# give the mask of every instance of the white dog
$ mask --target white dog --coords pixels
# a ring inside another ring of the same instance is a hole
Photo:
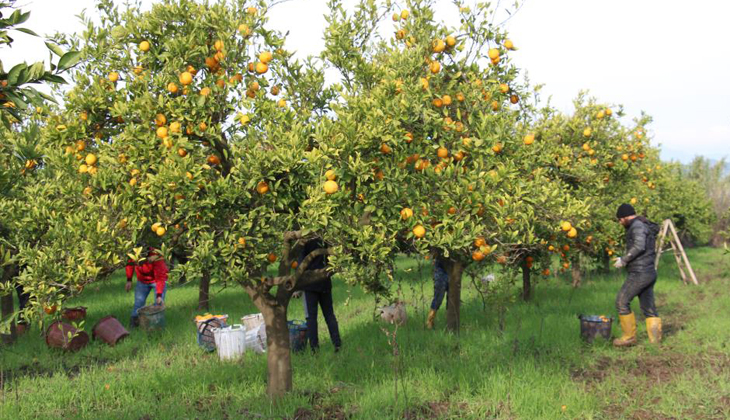
[[[387,306],[379,308],[381,318],[385,321],[393,324],[404,325],[407,320],[407,315],[404,302],[400,301],[392,305]]]

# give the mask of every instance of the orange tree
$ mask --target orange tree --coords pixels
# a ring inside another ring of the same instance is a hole
[[[551,145],[537,141],[527,128],[523,97],[528,97],[527,88],[518,82],[518,71],[508,60],[513,44],[500,29],[489,24],[490,10],[485,5],[473,10],[459,6],[463,26],[454,30],[434,20],[433,1],[409,1],[403,10],[361,1],[352,16],[347,14],[339,1],[332,1],[324,57],[340,72],[343,101],[332,108],[337,117],[326,125],[320,148],[331,160],[333,173],[344,188],[335,194],[312,197],[306,210],[314,224],[318,214],[328,213],[326,237],[340,249],[332,264],[353,267],[352,280],[364,272],[374,276],[388,270],[397,251],[427,255],[434,250],[446,258],[449,275],[448,329],[458,332],[461,278],[466,268],[475,274],[483,270],[489,260],[510,267],[524,267],[529,292],[529,274],[540,257],[540,240],[556,234],[562,221],[581,223],[584,205],[563,192],[560,180],[550,176],[540,167]],[[391,15],[394,21],[391,36],[380,41],[370,35],[382,31]],[[539,259],[545,270],[549,261],[547,257]]]
[[[158,246],[168,259],[173,248],[185,250],[189,261],[172,273],[240,284],[264,315],[268,339],[268,394],[277,396],[291,389],[291,367],[286,312],[291,293],[304,284],[328,275],[324,270],[304,271],[314,255],[304,260],[294,272],[289,271],[290,250],[298,240],[315,236],[299,217],[301,203],[307,199],[313,182],[321,189],[316,142],[318,117],[327,110],[329,90],[323,88],[324,76],[311,65],[301,66],[282,47],[284,38],[265,27],[268,3],[248,4],[238,1],[199,4],[191,0],[177,0],[157,4],[144,13],[134,7],[121,12],[108,1],[99,1],[100,25],[89,22],[87,30],[79,41],[83,60],[73,75],[74,87],[65,94],[65,110],[48,122],[49,158],[58,170],[53,184],[58,191],[65,188],[79,210],[62,215],[46,235],[55,239],[46,246],[26,253],[30,271],[21,278],[39,302],[49,302],[80,289],[126,263],[127,258],[140,258],[140,242]],[[268,267],[279,260],[279,275],[269,274]]]
[[[29,107],[33,108],[40,105],[47,100],[53,101],[53,98],[46,94],[37,90],[30,85],[48,82],[53,83],[65,83],[61,73],[78,63],[79,55],[78,51],[72,51],[64,52],[55,41],[51,40],[45,43],[51,52],[59,57],[57,64],[51,63],[51,69],[47,70],[43,62],[37,62],[31,65],[20,63],[7,70],[3,67],[3,63],[0,59],[0,121],[9,129],[12,122],[20,120],[23,112]],[[30,17],[30,12],[25,12],[15,7],[16,0],[0,1],[0,47],[11,46],[14,40],[15,31],[33,36],[39,36],[30,29],[17,26],[24,24]]]

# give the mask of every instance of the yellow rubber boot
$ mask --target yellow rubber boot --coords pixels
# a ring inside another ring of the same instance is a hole
[[[436,315],[436,310],[431,309],[428,314],[427,318],[426,327],[428,329],[433,329]]]
[[[627,315],[619,315],[620,324],[623,333],[621,337],[614,340],[613,343],[614,346],[619,347],[632,346],[636,344],[636,322],[634,313],[631,313]]]
[[[662,334],[662,327],[661,318],[657,317],[650,317],[646,319],[646,324],[649,342],[653,344],[657,344],[661,342]]]

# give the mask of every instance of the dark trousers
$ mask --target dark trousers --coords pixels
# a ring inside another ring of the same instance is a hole
[[[30,298],[30,294],[26,292],[25,292],[24,288],[20,285],[16,285],[16,290],[18,298],[19,304],[19,310],[23,310],[28,304]],[[22,317],[19,321],[20,323],[24,323],[26,322]]]
[[[437,311],[440,307],[448,290],[449,283],[448,278],[445,273],[441,273],[437,271],[434,275],[434,296],[431,305],[431,310]]]
[[[304,291],[305,301],[305,307],[307,327],[307,336],[312,349],[317,349],[319,346],[317,318],[318,320],[318,306],[321,306],[323,315],[328,328],[330,337],[335,348],[341,347],[341,340],[337,321],[334,313],[333,306],[332,291],[326,291],[318,292],[316,291]]]
[[[645,317],[658,317],[655,305],[653,289],[656,282],[657,276],[656,272],[651,273],[629,273],[627,278],[616,297],[616,305],[619,315],[627,315],[631,313],[630,304],[633,299],[637,296],[639,297],[640,305],[642,311]]]

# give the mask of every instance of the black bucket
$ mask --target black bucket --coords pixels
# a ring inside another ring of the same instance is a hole
[[[588,343],[592,343],[596,337],[600,337],[609,340],[611,339],[612,327],[612,318],[610,317],[591,315],[579,315],[578,317],[580,321],[580,333],[582,338]]]

